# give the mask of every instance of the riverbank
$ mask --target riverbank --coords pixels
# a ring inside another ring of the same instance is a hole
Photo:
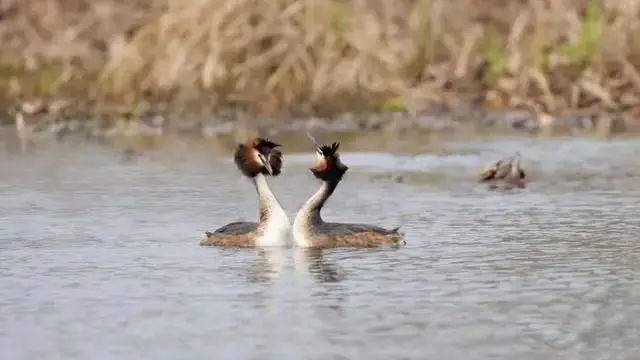
[[[639,4],[627,1],[587,1],[411,0],[396,2],[287,0],[267,2],[209,0],[197,2],[135,0],[130,2],[80,0],[72,3],[59,0],[4,1],[0,7],[0,37],[6,39],[0,59],[0,117],[10,124],[19,109],[30,123],[40,126],[75,127],[80,125],[60,125],[60,118],[94,120],[110,128],[122,128],[122,118],[143,122],[158,115],[178,128],[197,128],[192,119],[215,118],[200,128],[228,128],[227,118],[330,119],[325,126],[367,128],[386,126],[424,130],[461,127],[459,120],[442,122],[443,114],[463,112],[462,118],[474,118],[474,126],[489,126],[496,122],[513,123],[515,128],[574,127],[634,128],[634,123],[625,119],[640,114],[640,41],[632,35],[640,31]],[[269,126],[287,127],[307,121],[283,120],[283,124]],[[44,121],[43,112],[59,118]]]
[[[469,105],[452,108],[434,106],[422,112],[345,113],[331,117],[293,117],[283,118],[256,116],[240,110],[223,112],[214,115],[198,113],[177,113],[170,110],[137,112],[116,108],[106,108],[98,112],[90,109],[84,112],[58,104],[23,104],[10,121],[5,121],[0,128],[5,135],[16,137],[23,142],[35,143],[52,139],[62,139],[69,135],[82,135],[85,139],[104,140],[120,138],[155,138],[180,136],[209,139],[230,137],[240,139],[251,135],[274,136],[310,131],[317,134],[335,134],[341,136],[350,136],[354,133],[363,138],[375,134],[389,134],[398,139],[414,136],[449,138],[469,138],[488,135],[548,135],[607,136],[627,134],[640,134],[640,121],[637,115],[629,112],[608,112],[598,108],[592,111],[570,112],[555,116],[519,110],[488,110],[479,106]]]

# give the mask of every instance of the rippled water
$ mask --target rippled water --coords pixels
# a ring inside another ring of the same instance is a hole
[[[640,139],[597,140],[581,139],[506,139],[441,143],[429,152],[357,153],[357,147],[344,144],[343,160],[351,169],[325,211],[326,219],[402,226],[407,235],[407,247],[395,250],[336,249],[316,252],[293,249],[272,250],[199,248],[198,234],[232,221],[257,217],[253,189],[236,172],[226,151],[209,144],[194,146],[163,146],[124,163],[115,148],[93,144],[61,144],[19,154],[0,148],[0,359],[64,358],[315,359],[371,358],[376,359],[541,359],[638,359],[640,350]],[[527,190],[508,193],[489,191],[472,180],[479,166],[519,149],[533,181]],[[311,154],[288,154],[283,175],[271,184],[291,216],[317,186],[307,169]]]

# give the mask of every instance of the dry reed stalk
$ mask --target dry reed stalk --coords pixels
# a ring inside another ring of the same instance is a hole
[[[26,0],[22,2],[4,0],[0,9],[6,19],[0,22],[0,33],[14,53],[3,52],[0,60],[18,61],[31,70],[59,60],[62,64],[46,85],[37,85],[29,94],[62,92],[66,85],[83,78],[88,71],[99,71],[96,91],[107,99],[132,104],[143,101],[201,102],[214,106],[237,106],[261,112],[306,111],[319,112],[373,108],[403,110],[397,99],[446,99],[452,94],[489,96],[502,105],[533,104],[548,111],[599,104],[614,109],[640,96],[640,36],[640,2],[629,0],[401,0],[392,2],[381,0],[168,0],[164,1],[138,0],[126,4],[112,0],[79,0],[75,6],[61,0]],[[0,96],[16,98],[26,94],[26,85],[13,77],[5,81],[12,90]]]

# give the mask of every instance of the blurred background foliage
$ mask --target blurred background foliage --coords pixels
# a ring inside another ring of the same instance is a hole
[[[223,107],[243,108],[258,114],[332,114],[343,111],[412,111],[431,104],[476,101],[490,108],[523,108],[550,113],[571,109],[595,108],[619,111],[640,105],[640,11],[640,0],[179,0],[0,0],[0,103],[4,109],[17,102],[35,99],[62,99],[89,106],[106,103],[127,106],[158,104],[215,111]]]

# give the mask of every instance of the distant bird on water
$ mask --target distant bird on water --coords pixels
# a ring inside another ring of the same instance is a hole
[[[525,188],[528,180],[524,170],[521,168],[521,156],[519,152],[516,152],[514,156],[512,156],[507,159],[502,159],[492,163],[485,167],[481,172],[478,180],[483,183],[487,183],[491,189],[502,189]]]

